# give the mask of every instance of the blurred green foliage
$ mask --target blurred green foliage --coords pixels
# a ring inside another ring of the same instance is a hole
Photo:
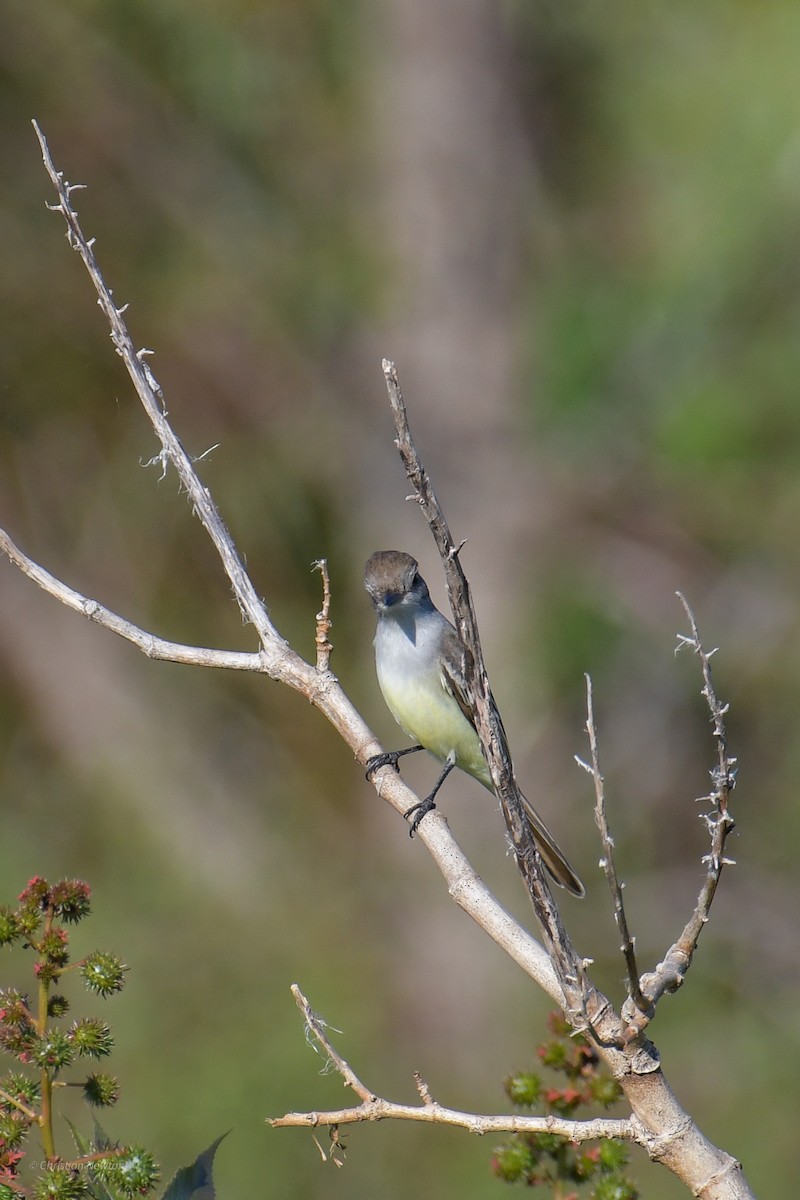
[[[465,433],[435,386],[407,397],[421,447],[437,424],[452,434],[425,457],[467,552],[494,647],[493,675],[524,778],[586,877],[598,852],[574,752],[582,753],[583,671],[592,672],[609,804],[643,965],[658,960],[688,912],[705,846],[694,806],[713,760],[695,664],[671,653],[682,618],[672,592],[687,593],[710,645],[742,770],[735,808],[741,835],[686,989],[664,1004],[654,1031],[670,1081],[707,1134],[742,1159],[756,1191],[793,1197],[798,1024],[796,731],[800,673],[800,407],[796,398],[800,348],[800,93],[795,82],[800,10],[789,3],[520,3],[442,8],[443,32],[416,47],[387,34],[401,9],[427,31],[423,0],[328,4],[320,0],[5,0],[0,12],[1,270],[0,524],[53,573],[161,635],[211,645],[254,647],[212,554],[171,477],[142,467],[156,452],[79,266],[64,244],[28,120],[37,117],[67,178],[89,185],[75,200],[108,279],[152,361],[177,431],[193,454],[220,443],[202,469],[283,635],[310,656],[320,585],[310,563],[327,556],[334,580],[334,667],[382,736],[394,738],[372,677],[361,562],[407,520],[409,551],[426,544],[396,463],[378,363],[408,310],[431,311],[420,293],[400,312],[395,280],[410,273],[393,248],[391,203],[408,144],[439,112],[424,105],[434,81],[461,75],[464,104],[485,94],[468,71],[468,48],[495,39],[494,82],[521,134],[507,173],[441,194],[441,226],[419,224],[417,257],[434,263],[441,230],[458,225],[470,189],[521,197],[512,237],[517,273],[507,394],[479,397],[484,439]],[[221,1196],[312,1197],[498,1196],[487,1147],[458,1133],[387,1127],[352,1130],[346,1167],[324,1166],[306,1134],[266,1130],[266,1115],[341,1103],[341,1089],[306,1047],[287,987],[297,977],[319,1012],[346,1031],[342,1049],[373,1088],[408,1099],[419,1068],[441,1101],[490,1112],[504,1104],[500,1081],[537,1038],[546,1006],[451,908],[423,856],[375,799],[348,753],[309,706],[266,681],[154,664],[64,612],[6,566],[0,588],[0,869],[12,894],[34,873],[92,879],[102,943],[122,946],[134,971],[115,1025],[125,1133],[153,1147],[168,1173],[229,1126],[217,1160]],[[528,920],[493,811],[461,784],[446,805],[456,831],[506,905]],[[615,998],[622,971],[597,877],[594,904],[569,908],[569,927]],[[517,532],[504,577],[479,572],[483,550],[512,522]],[[644,1193],[660,1200],[683,1194],[662,1170],[633,1162]],[[400,376],[450,329],[435,307]],[[413,104],[387,115],[400,61],[413,77]],[[446,277],[447,310],[490,301]],[[480,501],[485,524],[465,527],[458,477]],[[501,429],[507,456],[478,471],[471,464]],[[461,151],[443,135],[426,178]],[[492,348],[479,341],[451,352],[479,362]],[[496,230],[466,228],[463,256]],[[512,512],[494,500],[503,481],[520,500]]]
[[[613,1137],[594,1145],[577,1144],[551,1132],[537,1134],[513,1133],[496,1147],[492,1166],[494,1174],[506,1183],[543,1188],[539,1195],[558,1198],[566,1194],[578,1199],[579,1190],[591,1200],[615,1197],[619,1200],[637,1200],[641,1193],[625,1173],[629,1158],[629,1147]],[[590,1119],[595,1109],[606,1110],[620,1100],[621,1086],[601,1065],[595,1052],[581,1035],[576,1035],[559,1011],[548,1016],[550,1038],[536,1047],[537,1066],[548,1070],[544,1078],[537,1070],[527,1069],[505,1079],[505,1093],[515,1107],[530,1111],[529,1115],[553,1115],[577,1120]]]

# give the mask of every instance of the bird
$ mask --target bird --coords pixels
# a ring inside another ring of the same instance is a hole
[[[381,693],[394,719],[416,745],[374,756],[366,762],[368,776],[383,765],[396,766],[403,755],[426,749],[445,766],[431,793],[404,814],[413,818],[410,830],[412,837],[425,815],[436,807],[435,796],[449,773],[456,767],[472,776],[494,795],[495,790],[474,723],[473,708],[463,670],[464,647],[453,625],[434,605],[415,558],[401,550],[380,550],[372,554],[365,565],[364,584],[378,617],[374,641],[376,670]],[[529,825],[542,860],[556,883],[578,898],[584,896],[585,888],[531,803],[521,796]]]

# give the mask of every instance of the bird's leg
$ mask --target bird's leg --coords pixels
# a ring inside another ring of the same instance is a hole
[[[397,770],[398,760],[405,755],[417,752],[425,748],[418,744],[411,747],[391,752],[385,752],[371,757],[366,764],[366,777],[369,778],[372,773],[381,767],[388,765]]]
[[[404,818],[407,819],[414,814],[410,829],[410,838],[414,836],[423,818],[436,807],[435,798],[445,780],[456,765],[455,755],[451,752],[446,761],[443,770],[429,795],[421,801],[409,808],[404,814]]]

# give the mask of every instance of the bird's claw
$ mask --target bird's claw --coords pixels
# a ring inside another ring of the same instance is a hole
[[[427,798],[415,804],[405,811],[403,815],[406,820],[413,814],[415,814],[410,827],[409,836],[413,838],[421,822],[428,813],[436,808],[435,800],[431,797]]]
[[[399,770],[398,763],[400,752],[384,752],[373,756],[368,759],[366,765],[365,776],[368,780],[375,771],[384,766],[391,766],[395,771]]]

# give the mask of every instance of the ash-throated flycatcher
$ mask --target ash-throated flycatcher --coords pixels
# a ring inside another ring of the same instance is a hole
[[[414,815],[411,827],[412,835],[425,815],[436,806],[434,796],[454,766],[470,774],[494,794],[494,788],[475,728],[463,672],[463,647],[453,626],[434,606],[416,561],[405,552],[389,550],[373,553],[365,567],[365,584],[378,616],[375,644],[377,675],[382,694],[395,720],[417,744],[407,749],[377,756],[368,762],[368,774],[382,765],[395,765],[402,755],[426,749],[444,764],[444,770],[430,795],[404,815]],[[580,898],[585,890],[534,808],[526,800],[523,805],[541,857],[556,882]]]

